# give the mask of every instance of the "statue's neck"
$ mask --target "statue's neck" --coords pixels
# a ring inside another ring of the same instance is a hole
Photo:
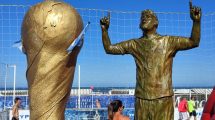
[[[151,29],[153,30],[145,30],[144,33],[144,37],[148,39],[151,39],[155,37],[156,36],[157,36],[156,28]]]

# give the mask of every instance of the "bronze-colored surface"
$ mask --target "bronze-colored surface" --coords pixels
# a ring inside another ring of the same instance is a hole
[[[28,83],[29,94],[30,104],[30,120],[64,120],[64,113],[67,100],[70,95],[71,85],[72,85],[77,57],[81,47],[75,47],[71,53],[69,53],[66,51],[75,38],[79,35],[83,27],[82,19],[75,9],[66,3],[48,0],[31,7],[29,11],[27,12],[23,21],[22,28],[22,37],[23,49],[25,50],[27,58],[27,70],[26,74]]]
[[[111,44],[111,42],[108,34],[108,30],[110,22],[110,15],[101,19],[100,21],[102,32],[102,39],[105,50],[107,54],[119,54],[123,55],[126,54],[130,54],[134,57],[136,65],[136,83],[135,96],[140,99],[147,100],[154,100],[159,99],[165,97],[173,96],[172,83],[172,69],[173,59],[178,50],[185,50],[197,47],[200,41],[200,33],[201,9],[197,7],[193,7],[190,1],[190,16],[193,21],[193,25],[190,39],[186,37],[172,36],[161,36],[156,32],[158,24],[158,20],[155,14],[150,10],[146,10],[141,13],[140,28],[143,32],[143,36],[139,38],[130,40],[115,44]],[[136,112],[141,112],[139,108],[140,106],[135,107]],[[165,107],[164,103],[161,107]],[[138,120],[144,120],[142,119],[135,119]],[[172,102],[168,104],[173,104]],[[153,109],[158,109],[157,107]],[[163,110],[159,112],[164,112]]]
[[[136,98],[135,101],[135,120],[174,120],[174,107],[172,103],[173,103],[173,98],[171,97],[166,97],[162,98],[153,100],[144,100],[146,99]]]

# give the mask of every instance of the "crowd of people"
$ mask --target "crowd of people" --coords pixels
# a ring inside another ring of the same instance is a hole
[[[197,107],[195,103],[195,97],[192,96],[189,101],[184,97],[182,97],[180,102],[179,103],[178,107],[179,115],[179,120],[190,120],[193,116],[194,120],[198,119],[197,118],[196,119],[197,113],[196,111]],[[215,120],[215,87],[214,87],[212,92],[209,97],[204,107],[203,114],[202,112],[201,120]]]
[[[179,120],[188,120],[192,117],[194,117],[194,120],[196,120],[197,113],[196,112],[196,108],[197,108],[195,104],[195,98],[192,96],[190,100],[188,102],[185,97],[181,98],[181,102],[180,100],[178,108],[179,114]]]

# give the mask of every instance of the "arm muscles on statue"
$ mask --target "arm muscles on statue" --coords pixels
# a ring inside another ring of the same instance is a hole
[[[110,37],[109,39],[108,31],[104,30],[103,32],[102,30],[102,40],[104,47],[105,50],[107,54],[127,54],[131,53],[132,46],[131,43],[132,45],[132,40],[125,41],[115,44],[111,44]]]

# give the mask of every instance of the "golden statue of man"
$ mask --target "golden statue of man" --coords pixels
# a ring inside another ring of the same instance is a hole
[[[172,69],[173,59],[177,51],[190,49],[198,47],[200,39],[200,31],[201,13],[201,9],[197,7],[193,7],[190,1],[190,16],[193,21],[193,25],[191,34],[190,38],[185,37],[173,36],[163,36],[159,35],[156,31],[158,26],[158,20],[156,15],[150,10],[144,10],[141,14],[140,24],[139,28],[143,31],[143,35],[139,38],[130,40],[115,44],[111,44],[111,42],[108,34],[108,30],[110,22],[110,15],[101,19],[100,21],[102,32],[102,39],[105,50],[107,54],[130,54],[134,57],[137,68],[136,67],[137,74],[136,78],[135,101],[135,120],[173,120],[174,118],[173,96],[172,83]]]
[[[29,9],[24,18],[22,26],[22,39],[23,49],[27,57],[27,70],[26,74],[27,78],[29,92],[30,106],[30,120],[63,120],[67,99],[69,98],[70,94],[71,87],[73,80],[77,57],[82,45],[76,46],[73,48],[72,52],[68,52],[67,49],[74,40],[78,37],[81,32],[83,28],[83,23],[81,18],[77,11],[69,5],[65,3],[52,0],[48,0],[33,6]]]

